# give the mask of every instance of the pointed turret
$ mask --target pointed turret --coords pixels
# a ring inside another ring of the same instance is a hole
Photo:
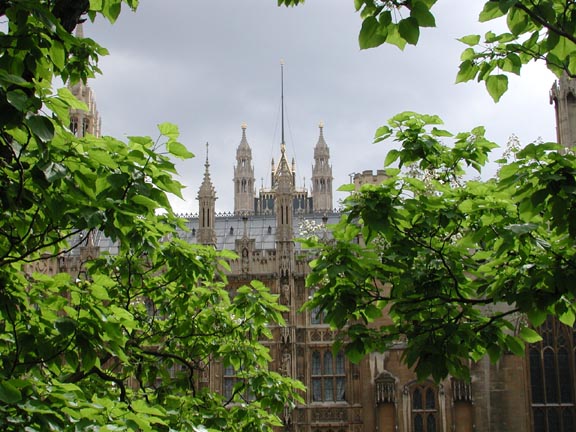
[[[293,215],[294,181],[294,175],[287,160],[286,151],[286,145],[284,139],[284,106],[283,75],[284,63],[281,61],[281,103],[282,109],[281,128],[282,132],[281,139],[281,155],[277,166],[273,173],[273,182],[272,186],[275,196],[275,205],[276,223],[277,227],[276,236],[277,241],[284,242],[291,242],[293,235],[292,219]]]
[[[333,210],[332,181],[333,179],[332,172],[332,168],[329,163],[330,153],[324,138],[323,131],[324,126],[322,122],[319,125],[319,137],[316,145],[314,149],[314,164],[312,170],[312,195],[314,212],[327,212]]]
[[[212,245],[216,245],[215,220],[215,202],[217,198],[216,196],[215,189],[210,178],[208,152],[209,143],[206,143],[206,152],[205,171],[203,181],[199,190],[197,198],[199,201],[199,227],[197,233],[197,241],[201,244]]]
[[[87,111],[78,109],[74,109],[70,110],[70,129],[75,136],[79,137],[83,137],[88,134],[99,137],[101,132],[101,122],[92,89],[81,80],[73,85],[69,85],[68,88],[75,97],[87,106]],[[76,28],[75,34],[77,38],[84,38],[83,25],[79,24]]]
[[[246,137],[246,123],[242,124],[242,137],[236,153],[236,165],[234,168],[234,210],[235,214],[239,215],[254,214],[255,183],[254,170],[252,163],[252,152]]]
[[[81,81],[69,87],[69,89],[74,96],[80,101],[85,103],[87,107],[87,111],[78,109],[70,109],[70,129],[72,133],[78,137],[83,137],[89,134],[99,137],[101,132],[101,122],[93,93],[91,88]]]

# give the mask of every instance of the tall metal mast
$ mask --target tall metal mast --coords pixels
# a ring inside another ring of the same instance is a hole
[[[283,76],[284,60],[281,60],[280,65],[281,63],[281,144],[285,144],[284,127],[284,103],[283,82]]]

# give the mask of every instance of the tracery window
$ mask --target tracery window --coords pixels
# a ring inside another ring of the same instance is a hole
[[[320,324],[324,324],[325,312],[326,311],[321,310],[319,306],[317,306],[311,310],[311,324],[320,325]]]
[[[410,389],[411,403],[412,432],[436,432],[438,429],[438,411],[437,392],[435,387],[431,383],[414,384]]]
[[[311,371],[312,391],[312,398],[313,402],[338,402],[345,401],[346,384],[345,357],[341,350],[335,357],[330,347],[322,350],[316,350],[312,351]]]
[[[574,431],[576,427],[576,415],[574,390],[575,386],[575,359],[576,331],[551,317],[537,330],[542,337],[542,341],[530,345],[528,351],[529,362],[533,432],[563,432]]]
[[[231,399],[234,393],[234,388],[237,383],[243,381],[242,378],[239,378],[236,371],[233,366],[230,365],[223,368],[223,391],[224,398]],[[254,400],[254,395],[247,390],[242,392],[242,397],[246,400]]]
[[[77,135],[78,131],[78,120],[76,117],[72,117],[71,120],[70,128],[71,132],[75,135]]]
[[[320,325],[324,324],[324,320],[325,318],[326,312],[323,310],[318,306],[315,306],[310,312],[310,321],[312,325]],[[310,298],[312,298],[316,290],[317,289],[312,289],[310,292]]]

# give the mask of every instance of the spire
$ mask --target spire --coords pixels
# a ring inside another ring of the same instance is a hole
[[[199,228],[197,234],[198,243],[204,244],[215,245],[216,243],[216,236],[214,228],[215,222],[215,202],[217,198],[216,196],[215,189],[211,181],[209,167],[210,167],[208,155],[209,145],[207,141],[206,146],[206,154],[204,178],[199,190],[197,198],[199,202],[199,215],[200,213]]]
[[[286,149],[284,127],[284,93],[283,78],[284,62],[282,59],[280,63],[281,67],[281,156],[275,171],[274,168],[274,163],[272,160],[273,168],[273,182],[272,187],[278,187],[281,180],[290,179],[289,185],[288,187],[288,182],[284,181],[285,185],[284,188],[294,186],[293,173],[287,160],[286,155]]]
[[[284,105],[283,76],[284,64],[284,60],[282,59],[280,63],[281,67],[281,145],[285,145],[284,123]]]
[[[206,158],[204,166],[205,166],[205,171],[203,181],[199,193],[199,197],[210,197],[215,196],[215,190],[211,181],[209,169],[210,166],[209,161],[209,144],[207,141],[206,146]]]
[[[251,150],[247,140],[246,135],[247,124],[244,121],[241,126],[242,131],[242,135],[240,144],[239,145],[238,150],[243,149],[243,150],[248,149],[251,153]]]
[[[314,164],[312,170],[312,194],[313,208],[315,212],[323,212],[332,211],[333,207],[332,186],[332,168],[329,163],[330,155],[329,148],[324,138],[323,131],[324,125],[322,121],[319,124],[319,137],[316,145],[314,148]]]
[[[245,122],[241,125],[242,133],[241,140],[236,153],[236,164],[234,168],[234,213],[238,215],[254,214],[254,208],[255,184],[254,170],[252,164],[252,153],[246,137],[246,132],[247,126]]]
[[[75,34],[76,38],[81,39],[85,38],[84,37],[83,27],[83,23],[81,22],[79,23],[78,23],[75,30]]]
[[[328,148],[327,144],[326,144],[323,133],[324,123],[321,121],[320,120],[319,127],[319,137],[316,146],[316,148]]]

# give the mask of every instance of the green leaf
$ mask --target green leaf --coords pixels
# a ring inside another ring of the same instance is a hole
[[[573,325],[576,320],[576,316],[573,309],[569,307],[565,312],[559,315],[559,320],[564,324],[570,327],[574,326]]]
[[[533,343],[538,342],[542,340],[542,338],[537,332],[532,329],[528,327],[523,327],[520,332],[520,337],[525,341],[528,343]]]
[[[355,185],[351,183],[347,184],[345,184],[339,187],[337,190],[341,192],[354,192],[356,189]]]
[[[26,120],[26,123],[32,132],[43,142],[47,142],[51,140],[54,136],[54,126],[52,122],[46,117],[37,115],[33,115]]]
[[[506,12],[500,8],[500,1],[487,1],[484,6],[484,7],[479,16],[479,22],[486,22],[503,16]]]
[[[409,44],[416,45],[418,41],[420,33],[419,28],[418,21],[411,17],[401,20],[398,24],[398,30],[400,34]]]
[[[453,135],[451,132],[434,127],[431,132],[432,132],[432,135],[439,137],[452,137]]]
[[[153,210],[159,207],[159,204],[155,201],[145,196],[141,195],[132,196],[130,200],[136,204],[142,205],[150,209],[151,210]]]
[[[359,44],[361,49],[365,49],[372,48],[382,45],[386,41],[386,37],[387,33],[385,28],[381,28],[380,24],[377,19],[373,16],[369,16],[363,21],[361,29],[359,33]]]
[[[512,8],[507,15],[507,24],[510,31],[515,35],[519,35],[526,32],[531,26],[532,22],[529,18],[527,14],[523,11],[517,8]]]
[[[99,300],[110,300],[110,298],[106,289],[106,288],[100,285],[96,284],[92,284],[90,288],[91,288],[91,292],[94,297],[95,298]]]
[[[178,139],[179,135],[179,129],[178,129],[177,125],[167,122],[158,125],[159,132],[164,136],[173,140],[174,140]]]
[[[506,344],[509,350],[514,354],[518,356],[523,356],[525,352],[525,346],[522,340],[517,337],[516,337],[509,335],[506,338]]]
[[[547,317],[547,313],[546,311],[538,310],[530,310],[527,314],[528,318],[530,322],[534,327],[538,327],[543,324]]]
[[[491,75],[486,78],[486,87],[494,102],[498,102],[502,95],[507,91],[508,87],[508,76],[499,74],[501,75]]]
[[[466,82],[471,80],[475,78],[475,77],[478,72],[478,66],[471,60],[466,60],[461,63],[459,67],[459,71],[456,78],[456,83]]]
[[[182,159],[186,159],[194,157],[194,154],[188,151],[186,147],[182,144],[176,141],[168,141],[166,144],[167,150],[173,155],[177,157]]]
[[[395,162],[400,156],[400,152],[398,150],[394,149],[391,149],[386,156],[385,163],[384,161],[384,166],[388,166]]]
[[[8,404],[12,404],[18,402],[22,399],[22,395],[20,390],[16,387],[9,381],[0,381],[0,401]]]
[[[480,41],[480,35],[468,35],[462,37],[458,39],[457,40],[467,45],[472,46],[478,45]]]
[[[411,17],[415,18],[417,22],[420,27],[435,27],[436,24],[434,15],[430,12],[430,8],[423,2],[418,2],[413,4],[413,6],[410,12]]]
[[[28,107],[29,103],[29,99],[27,95],[20,89],[9,91],[6,95],[7,100],[9,103],[20,111],[25,111]]]
[[[59,69],[63,69],[66,63],[65,60],[65,52],[63,44],[57,40],[53,40],[50,51],[50,55],[53,62],[55,66]]]

